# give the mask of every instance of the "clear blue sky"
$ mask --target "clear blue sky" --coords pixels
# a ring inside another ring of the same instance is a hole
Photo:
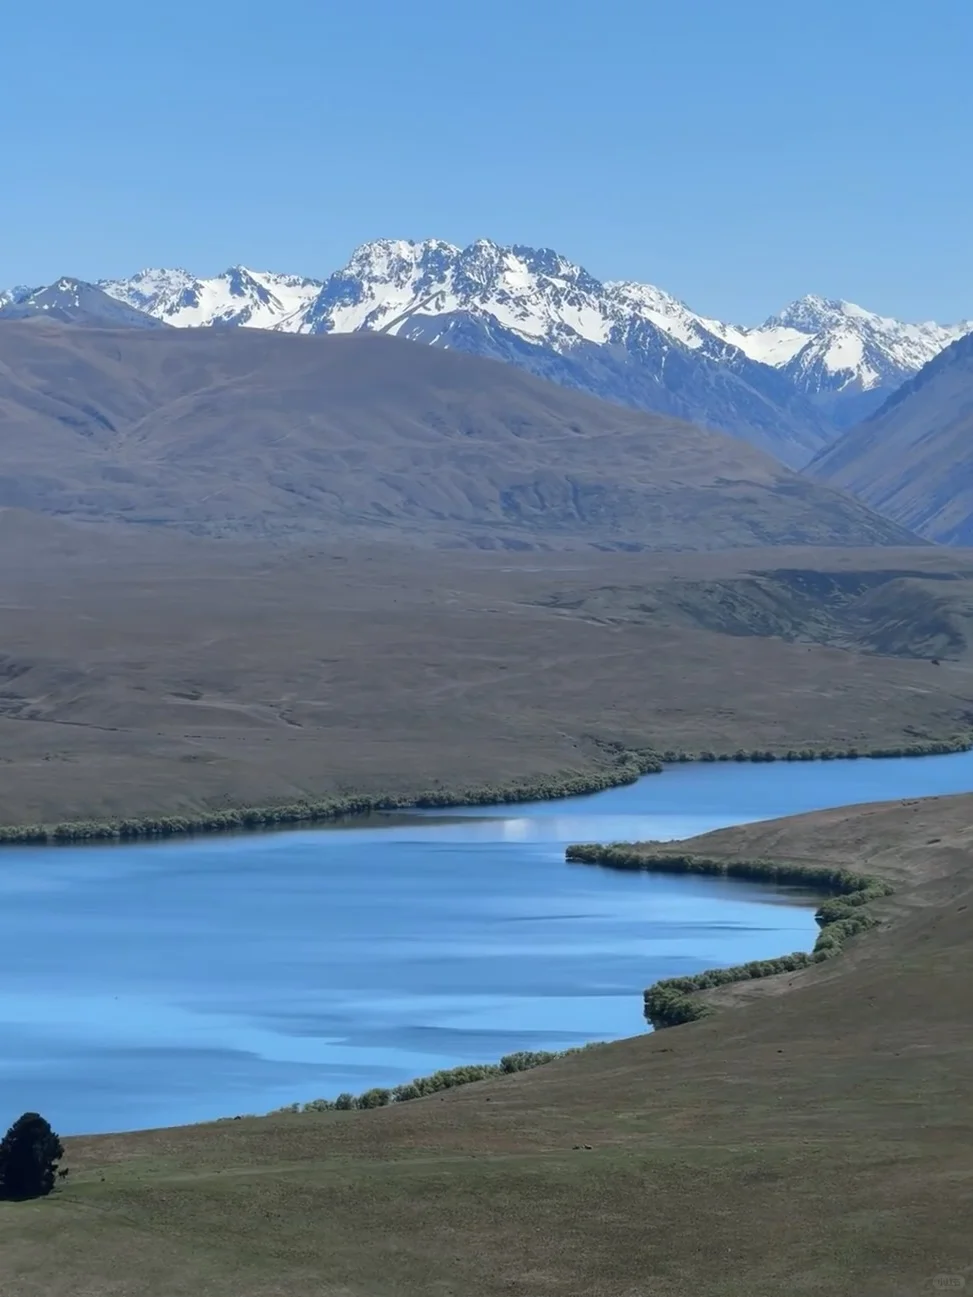
[[[711,314],[752,323],[804,291],[846,297],[878,310],[916,319],[973,317],[973,96],[973,0],[665,0],[339,0],[17,0],[4,6],[0,284],[45,282],[65,272],[87,278],[129,273],[144,265],[183,265],[203,275],[236,262],[323,276],[368,238],[439,236],[462,244],[481,236],[555,247],[603,278],[629,277],[657,283]]]

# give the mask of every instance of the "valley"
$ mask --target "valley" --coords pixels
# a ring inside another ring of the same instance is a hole
[[[26,1297],[109,1291],[140,1297],[275,1297],[285,1291],[426,1296],[430,1291],[628,1297],[640,1289],[771,1297],[797,1273],[822,1294],[911,1293],[930,1276],[964,1274],[967,1206],[960,1152],[968,1138],[964,990],[970,806],[967,747],[973,734],[973,559],[928,542],[831,487],[800,477],[739,439],[589,399],[493,362],[386,337],[285,337],[262,331],[95,327],[30,317],[0,323],[0,404],[7,441],[0,528],[0,881],[8,888],[10,980],[8,1086],[24,1102],[68,1115],[67,1179],[44,1201],[0,1204],[3,1279]],[[780,900],[716,882],[666,890],[633,876],[562,877],[568,837],[682,837],[708,825],[905,793],[904,799],[725,828],[684,844],[702,856],[857,870],[889,881],[873,927],[826,963],[705,993],[714,1016],[650,1034],[626,1024],[653,978],[812,947],[809,913],[797,942]],[[572,819],[570,801],[435,818],[378,823],[127,845],[64,842],[158,820],[231,825],[320,806],[495,801],[604,788],[591,806],[652,794],[653,811]],[[526,1047],[632,1034],[540,1067],[369,1110],[242,1115],[404,1075]],[[660,756],[696,760],[631,783]],[[212,1116],[228,1120],[139,1131],[140,1125]],[[462,870],[492,860],[477,896]],[[404,964],[383,974],[380,953],[399,944]],[[480,963],[456,950],[457,914]],[[655,964],[640,952],[681,935]],[[881,752],[906,759],[834,761]]]
[[[44,1203],[0,1203],[3,1273],[28,1297],[115,1289],[135,1297],[268,1297],[302,1289],[332,1293],[535,1292],[632,1297],[649,1273],[655,1293],[778,1294],[782,1276],[807,1275],[810,1292],[912,1292],[925,1275],[965,1273],[965,1192],[955,1150],[967,1139],[963,1000],[954,992],[966,945],[967,794],[973,722],[973,559],[915,534],[928,520],[868,492],[880,473],[831,481],[828,449],[802,475],[735,435],[598,399],[541,358],[507,365],[454,345],[468,324],[453,321],[446,348],[374,332],[289,335],[279,329],[175,327],[114,296],[67,282],[0,319],[0,614],[0,880],[8,889],[9,993],[10,1103],[44,1105],[68,1133],[69,1179]],[[645,1035],[640,989],[654,980],[813,946],[808,900],[738,892],[733,881],[573,875],[560,858],[570,839],[680,838],[707,827],[905,792],[906,799],[720,829],[680,850],[873,873],[895,888],[833,960],[704,992],[714,1016]],[[288,1106],[503,1053],[633,1033],[535,1068],[371,1110],[288,1113],[145,1131],[136,1127]],[[947,348],[873,418],[921,422],[909,405],[953,368],[963,340]],[[651,806],[651,813],[570,817],[577,801],[521,802],[603,790],[582,803]],[[332,824],[341,808],[400,808],[396,815]],[[868,421],[833,443],[853,457]],[[50,1222],[71,1260],[52,1268]],[[217,835],[213,830],[283,825],[290,831]],[[57,931],[60,966],[49,971],[46,932]],[[441,809],[429,820],[400,814],[416,802]],[[477,893],[463,870],[491,861]]]
[[[5,162],[0,241],[0,1297],[908,1297],[973,1290],[973,981],[973,321],[969,227],[973,6],[787,5],[496,5],[130,4],[53,1],[4,10]]]

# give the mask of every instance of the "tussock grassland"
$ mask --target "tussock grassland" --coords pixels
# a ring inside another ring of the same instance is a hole
[[[36,840],[84,838],[108,825],[111,836],[308,822],[349,806],[544,796],[601,787],[632,772],[631,753],[737,761],[939,751],[964,743],[973,723],[973,659],[966,650],[970,572],[962,555],[934,551],[749,551],[743,555],[573,554],[488,554],[329,547],[307,552],[156,536],[46,529],[47,520],[31,519],[32,532],[0,513],[0,825]],[[892,652],[876,652],[848,607],[882,594]],[[897,615],[902,586],[935,590],[937,615],[927,622]],[[821,601],[791,595],[821,583]],[[831,599],[830,619],[812,618],[812,609]]]

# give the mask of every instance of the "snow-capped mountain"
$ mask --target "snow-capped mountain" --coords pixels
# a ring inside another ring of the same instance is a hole
[[[361,247],[344,270],[331,277],[305,319],[310,331],[377,329],[448,345],[430,322],[450,318],[458,311],[516,335],[522,341],[576,359],[594,345],[650,371],[668,390],[670,401],[638,384],[632,391],[630,380],[598,394],[683,414],[747,436],[795,464],[807,446],[866,416],[951,341],[973,329],[973,321],[947,327],[934,323],[908,324],[874,314],[853,304],[806,296],[753,329],[704,317],[658,287],[625,281],[601,283],[556,253],[521,247],[503,248],[484,240],[462,250],[441,242],[414,243],[383,241]],[[726,394],[736,407],[729,416],[699,374],[695,380],[686,352],[716,364],[783,410],[777,439],[764,428],[755,435],[741,426],[757,417],[752,399],[736,389]],[[705,397],[696,402],[682,384],[699,380]],[[773,380],[766,370],[776,370],[780,381]]]
[[[65,277],[46,287],[35,290],[14,290],[6,304],[0,304],[0,320],[45,317],[67,323],[135,328],[158,328],[165,327],[163,322],[149,314],[133,308],[90,283]]]
[[[19,302],[30,296],[33,290],[29,286],[20,285],[7,290],[0,290],[0,309]]]
[[[653,286],[626,282],[603,283],[554,251],[521,246],[503,247],[483,239],[463,249],[435,240],[416,243],[383,239],[360,247],[345,268],[331,276],[305,318],[305,327],[312,332],[345,332],[364,328],[397,334],[411,334],[419,320],[443,319],[461,311],[485,319],[527,341],[567,351],[583,343],[604,346],[617,346],[636,322],[644,323],[683,347],[722,361],[729,359],[731,350],[743,350],[672,296]]]
[[[910,324],[872,313],[852,303],[808,296],[794,303],[763,326],[763,335],[782,339],[781,366],[798,390],[812,397],[839,427],[849,426],[876,410],[888,396],[955,340],[973,330],[973,320],[943,327],[933,322]],[[783,359],[787,346],[796,346],[789,358]]]
[[[802,464],[828,440],[829,429],[812,405],[770,369],[751,360],[740,348],[711,333],[677,300],[649,286],[604,284],[552,250],[501,246],[483,239],[463,249],[442,241],[379,240],[361,246],[344,268],[322,281],[235,267],[211,279],[197,279],[185,270],[146,270],[127,280],[102,281],[100,288],[130,306],[179,327],[239,325],[302,333],[380,331],[514,363],[548,379],[625,405],[665,412],[739,434],[791,464]]]
[[[144,270],[128,279],[102,281],[97,288],[133,310],[178,327],[238,326],[304,333],[379,331],[512,362],[544,377],[623,404],[670,413],[743,436],[792,465],[803,464],[845,426],[866,415],[951,341],[973,329],[973,321],[947,327],[932,323],[911,325],[876,315],[850,303],[807,296],[755,328],[706,318],[658,287],[626,281],[602,282],[555,251],[479,240],[464,249],[440,240],[384,240],[362,244],[346,265],[325,280],[233,267],[212,278],[198,278],[184,270]]]
[[[237,265],[212,278],[199,280],[185,270],[145,269],[128,279],[100,281],[99,287],[113,297],[176,327],[235,326],[300,331],[304,313],[320,292],[321,281],[291,275],[254,271]]]

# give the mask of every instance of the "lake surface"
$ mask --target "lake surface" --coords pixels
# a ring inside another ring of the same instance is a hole
[[[0,1125],[26,1109],[41,1110],[61,1133],[92,1132],[197,1121],[401,1081],[461,1062],[491,1061],[516,1048],[555,1048],[643,1032],[641,990],[657,978],[811,947],[816,934],[813,897],[739,882],[632,874],[564,863],[567,842],[686,837],[715,827],[854,802],[973,789],[973,753],[915,759],[677,766],[631,786],[566,801],[370,819],[354,826],[120,846],[0,849]]]

